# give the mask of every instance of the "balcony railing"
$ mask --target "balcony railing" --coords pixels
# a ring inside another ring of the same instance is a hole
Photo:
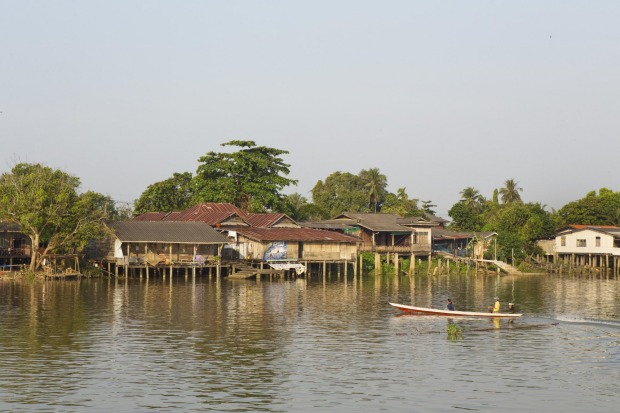
[[[431,244],[414,244],[414,245],[402,246],[396,246],[374,245],[376,246],[368,245],[364,245],[360,247],[360,252],[366,252],[389,253],[431,253]]]

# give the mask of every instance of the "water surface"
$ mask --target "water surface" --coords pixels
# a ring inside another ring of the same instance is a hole
[[[385,411],[445,412],[451,410],[494,411],[601,412],[615,411],[620,401],[620,281],[606,276],[576,277],[557,275],[495,276],[426,275],[413,277],[375,276],[252,281],[202,278],[146,279],[117,280],[110,278],[39,282],[0,280],[0,412],[63,412],[336,411],[340,412]],[[402,315],[387,304],[393,302],[443,308],[449,296],[459,310],[483,310],[497,294],[504,304],[512,301],[525,316],[516,320],[447,319],[440,317]],[[463,338],[450,340],[446,330],[451,322],[463,330]]]

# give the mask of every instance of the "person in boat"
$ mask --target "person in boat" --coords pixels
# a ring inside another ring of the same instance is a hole
[[[452,311],[456,310],[455,309],[455,308],[451,299],[449,298],[448,297],[447,310]]]
[[[495,299],[495,303],[493,309],[493,313],[499,313],[500,311],[500,304],[499,297],[496,296]]]
[[[495,304],[492,306],[488,306],[487,308],[488,312],[497,313],[501,312],[500,311],[500,304],[499,297],[496,296],[494,299],[495,299]]]
[[[509,303],[508,306],[508,312],[511,313],[515,313],[517,312],[515,307],[514,304],[515,303]]]

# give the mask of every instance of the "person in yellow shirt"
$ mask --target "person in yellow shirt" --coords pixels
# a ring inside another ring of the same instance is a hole
[[[499,313],[500,311],[500,304],[499,297],[496,296],[495,299],[495,303],[493,308],[493,312],[495,313]]]
[[[495,303],[494,306],[488,306],[487,308],[488,312],[499,313],[500,311],[500,304],[499,297],[496,296],[494,299],[495,299]]]

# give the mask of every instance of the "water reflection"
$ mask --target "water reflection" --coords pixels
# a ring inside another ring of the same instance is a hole
[[[288,280],[221,280],[186,277],[117,280],[110,278],[46,282],[0,281],[0,345],[0,410],[20,412],[43,411],[220,411],[397,410],[444,410],[454,408],[487,411],[520,411],[544,407],[548,411],[601,411],[616,406],[620,380],[619,280],[603,277],[580,278],[555,275],[487,276],[455,274],[411,277],[341,277]],[[450,296],[459,310],[482,311],[497,294],[505,305],[513,301],[526,316],[517,320],[478,320],[402,315],[387,305],[388,301],[442,309]],[[447,340],[447,329],[452,322],[464,331],[462,340]]]

